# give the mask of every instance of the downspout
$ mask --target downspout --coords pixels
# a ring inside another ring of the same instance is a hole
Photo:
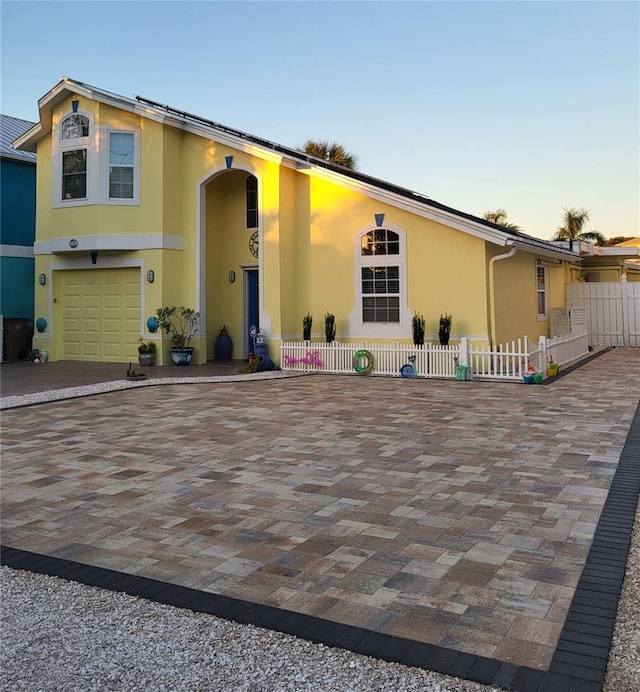
[[[490,312],[490,347],[493,348],[496,342],[496,319],[495,298],[494,275],[494,264],[498,261],[507,259],[511,257],[516,253],[517,249],[515,246],[512,246],[509,252],[492,257],[489,262],[489,296],[490,304],[489,308]]]

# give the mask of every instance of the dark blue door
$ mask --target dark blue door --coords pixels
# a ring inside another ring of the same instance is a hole
[[[259,294],[258,269],[250,269],[246,271],[246,280],[245,284],[246,288],[247,322],[245,326],[246,338],[245,336],[246,345],[244,357],[248,357],[248,353],[254,351],[254,343],[250,333],[251,327],[254,326],[259,330]]]

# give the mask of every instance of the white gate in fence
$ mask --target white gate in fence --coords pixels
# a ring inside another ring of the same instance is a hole
[[[588,354],[588,339],[585,331],[552,338],[540,337],[539,342],[533,342],[526,336],[493,349],[471,346],[467,338],[462,338],[458,344],[446,346],[431,344],[424,345],[333,342],[329,344],[318,342],[281,342],[281,366],[283,370],[306,372],[319,372],[337,374],[355,374],[354,357],[358,351],[367,351],[373,361],[372,374],[392,376],[400,376],[403,366],[413,365],[416,378],[459,378],[463,375],[475,379],[493,379],[522,381],[529,366],[546,377],[547,365],[552,361],[560,366],[574,363]]]
[[[586,307],[586,327],[591,346],[609,346],[640,347],[640,282],[628,282],[624,276],[620,283],[611,282],[570,284],[566,284],[566,302],[569,307]]]

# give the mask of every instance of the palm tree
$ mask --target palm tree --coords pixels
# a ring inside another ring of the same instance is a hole
[[[605,245],[608,246],[617,246],[617,245],[627,241],[634,240],[634,236],[628,237],[630,236],[616,236],[607,239]]]
[[[322,160],[337,164],[350,169],[355,169],[357,166],[357,157],[353,154],[349,152],[341,145],[335,142],[331,142],[316,140],[307,140],[300,150],[309,155]]]
[[[495,211],[488,211],[483,214],[483,218],[493,223],[515,231],[521,231],[520,227],[513,223],[507,222],[507,211],[503,209],[499,209]]]
[[[563,221],[563,225],[558,228],[553,240],[590,240],[594,241],[596,245],[606,245],[606,238],[599,231],[584,231],[583,228],[590,219],[589,210],[570,208],[572,209],[563,208],[564,214]]]

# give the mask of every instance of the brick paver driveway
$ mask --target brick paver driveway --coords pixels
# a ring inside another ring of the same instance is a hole
[[[2,412],[2,544],[254,601],[536,668],[548,667],[639,399],[640,351],[613,350],[548,385],[535,385],[313,375],[291,379],[149,387]]]

